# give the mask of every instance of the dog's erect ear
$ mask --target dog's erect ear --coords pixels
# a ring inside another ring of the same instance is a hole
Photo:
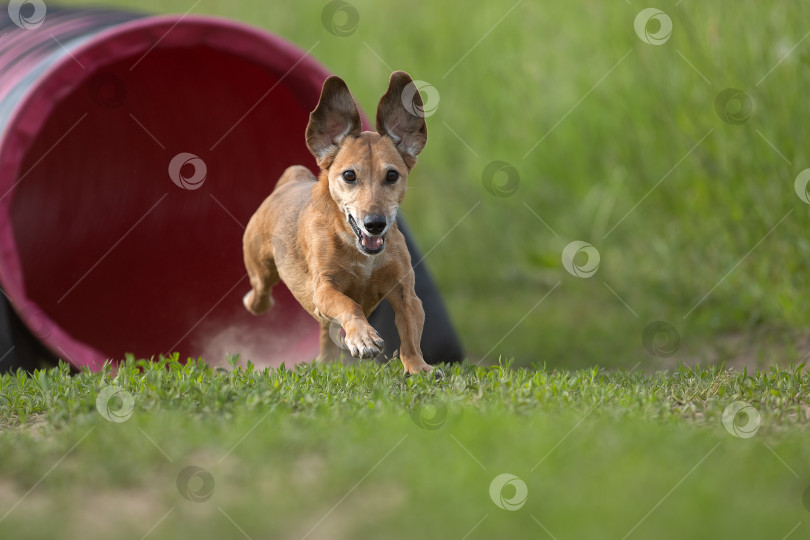
[[[425,146],[427,138],[427,128],[424,119],[423,103],[420,95],[410,76],[402,71],[397,71],[391,74],[388,91],[380,100],[377,111],[376,124],[377,131],[381,135],[390,137],[410,169],[416,164],[416,158]]]
[[[309,149],[315,157],[318,164],[321,168],[326,169],[330,166],[344,139],[349,136],[358,136],[361,132],[361,120],[356,104],[345,82],[337,76],[331,76],[324,82],[320,98],[316,109],[311,112],[306,132],[306,141]]]

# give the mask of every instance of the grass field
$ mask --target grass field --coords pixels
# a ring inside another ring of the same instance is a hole
[[[182,365],[170,359],[159,363],[128,361],[119,371],[69,376],[67,368],[0,378],[0,461],[4,470],[0,484],[0,534],[4,538],[275,538],[539,538],[774,539],[806,537],[810,521],[810,446],[807,433],[810,378],[799,369],[742,375],[711,369],[647,375],[637,371],[608,373],[596,368],[572,372],[472,366],[444,367],[445,379],[403,378],[398,365],[300,365],[294,370],[212,370],[203,364]],[[723,411],[737,400],[750,404],[730,423],[724,428]],[[503,485],[491,485],[502,474],[514,475]]]

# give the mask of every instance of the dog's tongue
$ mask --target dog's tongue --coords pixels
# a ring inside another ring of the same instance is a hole
[[[369,236],[362,232],[362,243],[365,248],[372,251],[376,250],[380,248],[383,242],[383,237],[375,237]]]

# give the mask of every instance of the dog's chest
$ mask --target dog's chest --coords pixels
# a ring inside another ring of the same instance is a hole
[[[354,275],[359,282],[366,283],[370,280],[373,272],[376,267],[375,260],[370,258],[363,258],[365,259],[353,263],[347,270]]]
[[[384,288],[380,282],[378,273],[376,271],[379,266],[374,258],[369,260],[360,262],[354,262],[344,268],[346,281],[344,281],[344,293],[362,306],[365,312],[369,308],[377,305],[385,292]]]

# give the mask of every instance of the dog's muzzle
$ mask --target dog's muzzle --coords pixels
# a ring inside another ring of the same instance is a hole
[[[376,234],[368,234],[359,227],[352,215],[348,212],[348,221],[351,227],[358,239],[358,246],[362,252],[372,255],[379,253],[385,248],[385,236],[384,232],[387,225],[383,216],[379,216],[382,219],[364,220],[364,225],[368,231]]]

